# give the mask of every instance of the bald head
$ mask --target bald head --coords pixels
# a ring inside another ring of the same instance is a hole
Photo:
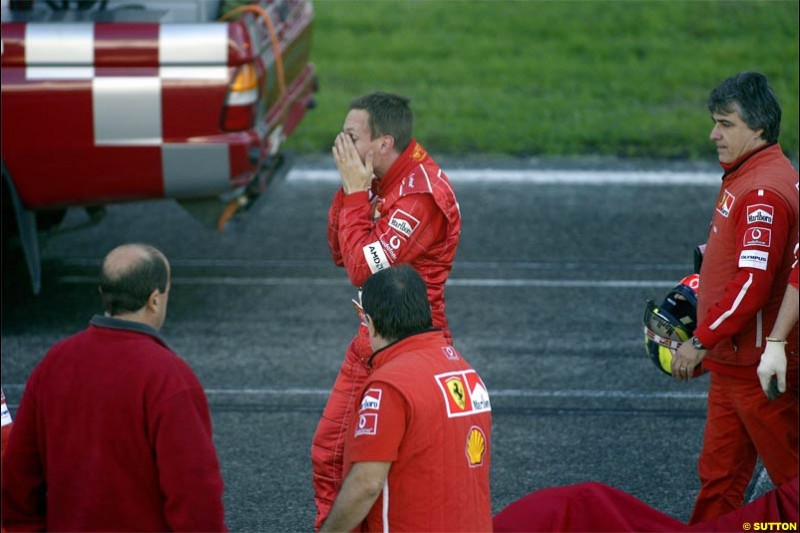
[[[162,255],[157,250],[147,245],[135,244],[127,244],[118,247],[110,251],[105,258],[102,266],[104,275],[111,279],[118,279],[123,277],[143,261],[147,261],[152,259],[153,255]]]
[[[147,305],[148,299],[153,292],[166,293],[169,282],[169,264],[164,254],[154,247],[144,244],[127,244],[118,247],[109,252],[103,261],[100,280],[100,289],[106,313],[113,316],[139,311]]]

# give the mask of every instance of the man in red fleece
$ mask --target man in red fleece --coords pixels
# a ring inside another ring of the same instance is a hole
[[[30,374],[19,408],[2,465],[2,523],[10,531],[224,531],[223,482],[212,438],[210,415],[202,386],[188,365],[169,348],[158,332],[165,319],[169,293],[169,264],[162,253],[149,245],[123,245],[111,251],[103,262],[100,289],[106,315],[93,317],[88,328],[56,344]]]
[[[705,435],[698,468],[702,485],[689,523],[705,522],[740,507],[758,455],[776,486],[790,481],[798,471],[798,332],[796,324],[787,337],[787,392],[771,402],[764,394],[756,371],[782,301],[793,260],[793,247],[798,230],[798,175],[777,144],[782,110],[764,75],[748,71],[726,80],[713,90],[707,103],[714,125],[709,138],[715,143],[724,172],[700,272],[702,283],[698,298],[698,325],[691,340],[677,350],[671,370],[679,380],[690,380],[695,366],[701,363],[711,374]]]
[[[361,287],[369,276],[394,264],[408,263],[421,275],[426,284],[434,326],[443,329],[446,339],[450,339],[445,313],[444,286],[450,272],[460,235],[461,219],[457,201],[449,181],[437,164],[412,136],[413,117],[408,98],[384,93],[373,93],[354,100],[334,144],[333,155],[343,184],[335,195],[329,211],[328,240],[335,265],[344,267],[354,287]],[[362,325],[350,344],[315,434],[312,446],[313,481],[317,511],[315,527],[319,528],[328,513],[342,483],[344,439],[349,432],[356,397],[370,370],[366,364],[371,352],[366,326]]]

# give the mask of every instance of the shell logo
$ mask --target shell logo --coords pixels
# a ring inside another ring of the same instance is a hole
[[[482,430],[476,426],[472,426],[468,434],[466,446],[466,456],[470,467],[477,467],[482,465],[486,449],[486,437]]]

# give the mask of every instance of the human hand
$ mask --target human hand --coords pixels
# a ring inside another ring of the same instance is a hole
[[[772,341],[767,341],[767,344],[757,369],[757,372],[761,387],[767,397],[770,401],[774,400],[778,394],[785,392],[786,388],[786,372],[787,364],[785,352],[785,343]],[[773,390],[769,390],[773,374],[777,379],[777,393]]]
[[[686,381],[694,377],[694,373],[695,367],[701,363],[706,354],[706,350],[699,350],[693,347],[690,341],[681,344],[681,346],[674,352],[671,367],[672,374],[677,380]]]
[[[345,133],[339,133],[332,148],[333,157],[341,177],[343,191],[347,194],[369,190],[371,184],[373,173],[373,152],[369,150],[363,163],[350,136]]]

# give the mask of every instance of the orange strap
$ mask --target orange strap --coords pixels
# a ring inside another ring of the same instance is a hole
[[[279,99],[283,98],[286,92],[284,71],[281,48],[277,33],[274,25],[268,13],[260,5],[250,4],[237,7],[229,11],[222,16],[219,20],[225,20],[233,16],[242,12],[252,12],[258,14],[262,19],[267,27],[271,40],[273,52],[275,59],[276,71],[278,80],[279,94]]]

